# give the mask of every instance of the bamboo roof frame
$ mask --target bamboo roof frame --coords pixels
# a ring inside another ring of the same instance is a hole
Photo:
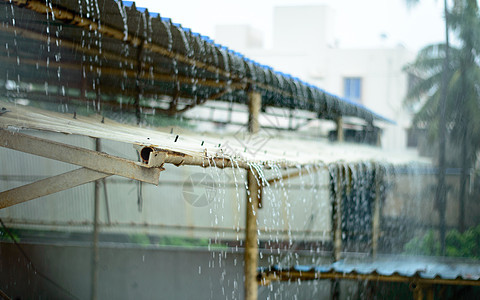
[[[12,78],[26,78],[41,66],[47,70],[61,69],[70,76],[77,76],[84,79],[70,81],[66,87],[110,94],[130,94],[137,97],[134,104],[138,114],[142,104],[138,101],[144,95],[167,95],[171,97],[171,106],[166,109],[157,108],[158,112],[173,115],[187,110],[206,101],[228,96],[235,101],[246,101],[246,90],[253,89],[262,93],[263,105],[305,109],[316,112],[320,118],[334,119],[338,116],[355,116],[370,122],[377,120],[390,122],[390,120],[376,114],[361,105],[347,101],[285,74],[274,71],[220,45],[153,13],[138,10],[135,6],[125,7],[123,3],[112,0],[100,0],[101,12],[91,8],[89,12],[76,1],[3,0],[0,4],[11,6],[12,16],[4,13],[0,35],[6,42],[18,41],[15,49],[4,49],[0,55],[0,59],[6,63]],[[32,43],[31,47],[52,47],[51,53],[43,52],[44,56],[53,56],[49,61],[27,56],[18,58],[23,43]],[[121,80],[125,81],[128,86],[124,89],[115,91],[107,87]],[[177,107],[178,97],[192,100],[185,107]],[[50,85],[58,84],[53,73],[48,80]],[[58,62],[53,57],[55,50],[63,56]],[[81,81],[100,82],[92,88]],[[118,47],[130,47],[127,53],[119,52]],[[49,95],[62,102],[62,95]],[[167,32],[172,42],[165,41]],[[172,64],[179,67],[172,72]],[[56,35],[50,33],[56,29]],[[284,102],[278,102],[277,96]]]

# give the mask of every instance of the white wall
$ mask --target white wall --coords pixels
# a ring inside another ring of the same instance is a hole
[[[406,129],[410,126],[411,114],[403,108],[403,103],[407,90],[407,74],[402,71],[403,66],[414,59],[415,54],[401,46],[370,49],[341,49],[334,46],[333,28],[334,20],[334,12],[326,6],[300,6],[296,7],[279,7],[275,8],[274,25],[274,49],[249,49],[245,47],[245,55],[263,64],[267,64],[280,71],[291,74],[334,94],[344,96],[344,85],[343,81],[345,77],[362,77],[362,104],[373,111],[394,121],[398,125],[376,124],[385,129],[382,138],[382,146],[386,149],[406,149]],[[226,37],[226,31],[222,35]],[[233,33],[231,39],[235,38]]]
[[[263,37],[261,31],[252,27],[248,25],[222,25],[215,27],[216,36],[215,37],[215,41],[236,51],[241,52],[247,49],[259,49],[263,47]]]
[[[290,6],[276,7],[274,10],[274,22],[273,49],[281,49],[284,51],[300,51],[306,53],[315,53],[317,50],[334,43],[333,36],[333,10],[324,5],[312,5],[308,6]]]

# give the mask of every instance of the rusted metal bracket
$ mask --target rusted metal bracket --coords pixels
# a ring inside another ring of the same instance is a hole
[[[107,177],[111,175],[116,175],[153,184],[158,185],[160,173],[163,169],[157,159],[152,160],[153,163],[148,165],[141,163],[114,156],[104,153],[61,143],[16,132],[0,129],[0,146],[11,149],[59,161],[81,166],[82,168],[62,174],[47,178],[42,180],[0,193],[0,209],[77,186],[86,183]]]

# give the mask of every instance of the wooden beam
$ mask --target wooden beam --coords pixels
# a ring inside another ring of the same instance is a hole
[[[48,140],[20,133],[16,133],[5,130],[0,130],[0,146],[11,149],[60,161],[77,165],[99,172],[111,175],[116,175],[158,185],[161,168],[150,168],[140,163],[114,156],[104,153],[77,147]]]
[[[302,281],[315,280],[353,280],[364,281],[391,282],[414,283],[417,285],[428,285],[432,284],[445,285],[480,286],[480,280],[472,280],[456,278],[457,279],[427,278],[423,278],[416,276],[411,277],[407,276],[399,275],[396,272],[391,275],[381,275],[376,273],[366,274],[362,274],[353,272],[349,273],[331,271],[331,272],[300,271],[292,270],[283,270],[281,271],[270,271],[260,272],[258,278],[259,283],[263,285],[267,285],[274,281],[287,281],[292,282],[300,280]]]
[[[0,209],[1,209],[31,200],[65,190],[90,182],[110,176],[111,175],[84,168],[80,168],[66,173],[40,180],[30,184],[24,185],[20,187],[8,190],[0,193]]]

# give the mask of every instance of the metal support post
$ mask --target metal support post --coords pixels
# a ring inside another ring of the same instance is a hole
[[[93,232],[92,255],[92,259],[91,292],[91,300],[97,300],[98,282],[98,276],[99,270],[98,266],[99,262],[99,250],[98,246],[99,238],[99,219],[100,197],[100,190],[101,180],[96,180],[94,190],[94,199],[93,222]],[[95,141],[95,147],[97,152],[101,152],[101,144],[100,139],[96,138]]]

